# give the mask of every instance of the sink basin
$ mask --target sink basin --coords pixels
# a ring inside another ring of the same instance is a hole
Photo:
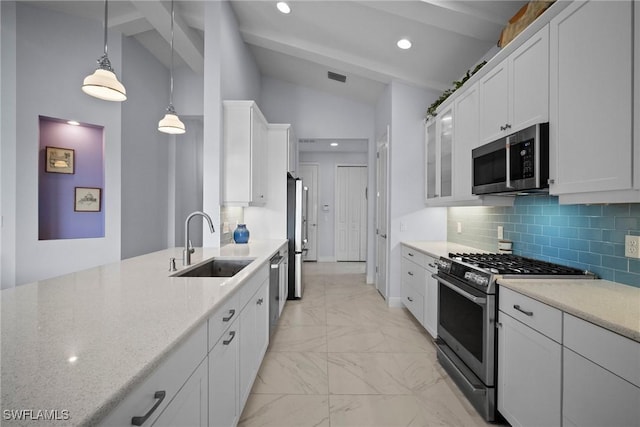
[[[253,258],[230,259],[222,258],[216,258],[195,267],[175,274],[174,277],[231,277],[235,275],[254,260]]]

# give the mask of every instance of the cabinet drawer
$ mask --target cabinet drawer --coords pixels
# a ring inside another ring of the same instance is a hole
[[[210,351],[225,331],[230,325],[240,314],[239,295],[236,293],[228,299],[208,320],[208,349]]]
[[[424,296],[417,292],[416,288],[412,285],[406,282],[402,284],[403,293],[402,298],[403,303],[420,323],[422,324],[424,320]]]
[[[407,247],[403,245],[402,248],[402,257],[411,261],[423,267],[427,265],[426,259],[427,257],[426,255],[420,252],[413,249]]]
[[[241,289],[239,291],[239,304],[240,308],[244,307],[251,298],[256,292],[262,283],[269,278],[269,267],[268,263],[264,263],[249,279],[247,279],[245,283],[241,285]]]
[[[562,312],[559,310],[545,304],[501,286],[499,289],[499,310],[518,320],[537,331],[545,335],[559,343],[562,343]]]
[[[104,426],[129,426],[132,422],[132,417],[143,416],[149,412],[152,412],[143,425],[150,426],[166,408],[183,385],[207,355],[207,326],[204,322],[193,334],[175,348],[171,354],[138,386],[123,399],[118,405],[99,425]],[[164,392],[164,398],[155,398],[156,392]],[[159,400],[160,402],[154,411],[150,411]]]
[[[597,364],[627,380],[640,388],[640,343],[634,341],[571,315],[564,313],[564,345]]]
[[[420,295],[424,295],[425,291],[426,283],[425,279],[426,277],[426,270],[422,267],[412,262],[402,258],[401,264],[402,282],[409,284],[416,288]]]
[[[425,267],[427,271],[427,275],[429,275],[437,273],[437,270],[436,259],[430,256],[426,255],[424,255],[424,263],[425,261],[424,267]]]

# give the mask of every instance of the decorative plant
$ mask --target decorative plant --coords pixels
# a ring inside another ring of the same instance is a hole
[[[468,70],[465,75],[461,80],[455,81],[453,83],[453,87],[444,91],[440,97],[433,103],[428,107],[426,118],[435,117],[436,115],[436,109],[452,94],[459,88],[485,65],[487,61],[483,61],[476,66],[472,71]]]

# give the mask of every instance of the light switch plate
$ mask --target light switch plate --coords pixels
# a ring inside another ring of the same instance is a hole
[[[462,224],[461,222],[457,222],[457,232],[458,234],[462,233]]]
[[[625,238],[625,256],[632,258],[640,258],[640,236],[627,235]]]
[[[503,226],[498,226],[497,229],[497,238],[500,239],[504,239],[504,230]]]

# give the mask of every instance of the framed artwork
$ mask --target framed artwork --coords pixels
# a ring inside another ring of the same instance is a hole
[[[47,146],[45,152],[45,171],[50,173],[73,174],[75,173],[75,152],[73,149],[69,149],[56,147],[51,147]]]
[[[83,187],[75,187],[75,198],[74,211],[79,212],[101,212],[101,188]]]

